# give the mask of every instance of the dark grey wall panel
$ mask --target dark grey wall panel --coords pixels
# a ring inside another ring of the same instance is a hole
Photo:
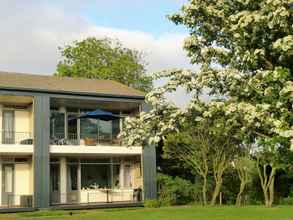
[[[35,208],[49,208],[49,191],[50,187],[49,186],[50,181],[49,158],[49,137],[50,125],[49,121],[50,111],[50,100],[49,96],[45,95],[35,95],[34,98],[34,152],[33,156],[34,162],[34,202]]]
[[[157,197],[157,193],[156,172],[156,150],[155,146],[145,146],[144,145],[142,158],[143,162],[143,174],[144,194],[144,199],[156,199]],[[144,103],[142,105],[142,111],[147,112],[151,110],[152,108],[153,107],[148,104]]]
[[[157,195],[157,191],[156,174],[156,151],[155,146],[144,146],[142,158],[143,162],[143,173],[144,193],[144,199],[148,200],[149,199],[156,199]]]

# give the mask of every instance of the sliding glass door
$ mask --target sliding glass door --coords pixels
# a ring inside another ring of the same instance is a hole
[[[12,164],[3,164],[2,167],[2,205],[12,205],[14,201],[14,165]]]
[[[2,130],[3,130],[2,135],[2,140],[3,144],[14,144],[15,140],[14,123],[14,111],[12,110],[5,110],[3,111]]]

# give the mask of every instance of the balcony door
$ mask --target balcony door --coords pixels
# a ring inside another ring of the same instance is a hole
[[[60,167],[59,163],[51,163],[50,166],[50,190],[51,204],[55,204],[60,203],[60,171]],[[65,196],[67,195],[63,195],[61,196]]]
[[[14,125],[14,111],[12,110],[5,110],[3,111],[2,120],[2,131],[3,129],[2,136],[3,144],[13,144],[15,140]]]
[[[126,188],[130,188],[132,187],[132,183],[131,170],[131,165],[129,164],[125,164],[124,167],[124,187]]]
[[[68,113],[67,122],[67,138],[69,142],[69,144],[78,145],[79,143],[78,125],[78,118],[77,120],[78,114],[76,113]]]
[[[13,204],[14,194],[14,164],[3,164],[2,167],[2,204],[5,205],[11,205]]]

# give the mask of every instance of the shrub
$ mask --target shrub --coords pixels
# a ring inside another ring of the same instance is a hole
[[[285,197],[287,198],[283,198],[280,200],[280,204],[283,205],[293,205],[293,197]]]
[[[144,201],[144,207],[149,208],[159,208],[161,205],[160,201],[156,200],[148,200]]]
[[[174,177],[176,178],[166,175],[162,174],[158,174],[157,180],[158,182],[158,201],[159,199],[161,205],[165,206],[172,205],[182,205],[187,204],[194,201],[195,199],[195,187],[190,181],[186,180],[183,179],[179,177]]]

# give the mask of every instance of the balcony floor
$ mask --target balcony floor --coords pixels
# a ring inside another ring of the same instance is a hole
[[[103,145],[93,146],[73,145],[51,145],[50,148],[50,152],[51,154],[62,155],[87,155],[98,154],[111,155],[115,154],[124,155],[141,155],[142,153],[142,147],[136,147],[116,146],[107,146]]]
[[[3,155],[7,154],[8,155],[12,154],[15,155],[15,154],[20,155],[31,155],[33,154],[34,146],[32,145],[13,144],[0,144],[0,154]]]

